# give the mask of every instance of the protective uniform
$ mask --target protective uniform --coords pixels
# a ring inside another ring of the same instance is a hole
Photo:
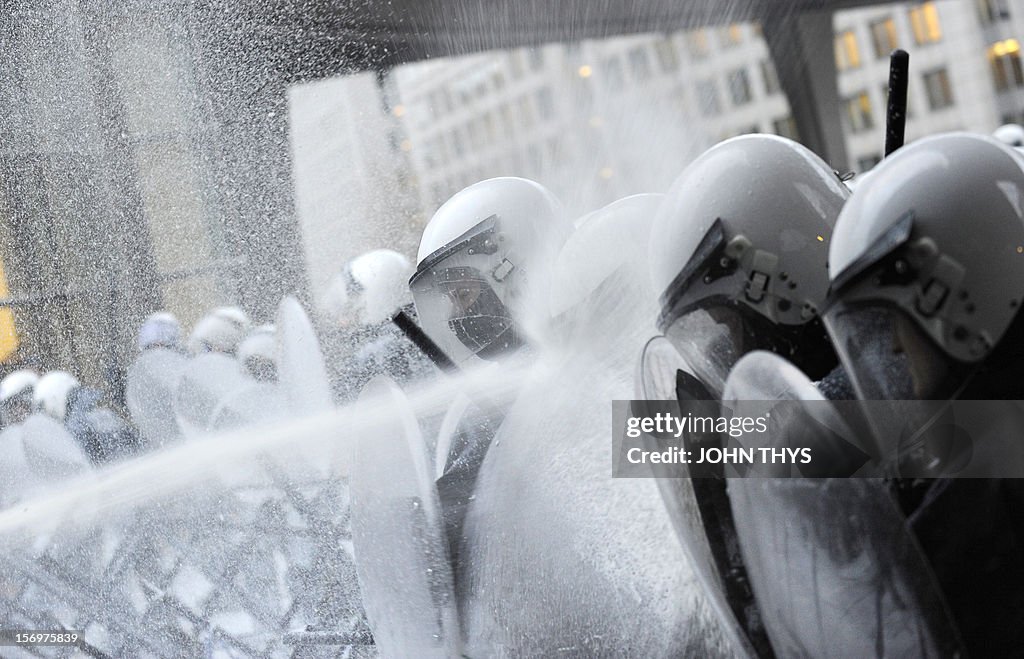
[[[425,228],[418,251],[416,271],[408,281],[422,328],[450,359],[463,366],[479,365],[479,359],[494,361],[509,357],[533,336],[538,337],[547,331],[547,302],[545,296],[551,265],[568,231],[561,206],[555,197],[540,184],[523,178],[504,177],[481,181],[459,192],[441,206]],[[504,411],[472,407],[460,424],[462,437],[452,442],[446,471],[437,481],[450,545],[457,554],[463,518],[481,465]]]
[[[651,231],[650,259],[652,283],[661,305],[658,327],[678,353],[680,368],[673,374],[649,373],[667,361],[662,341],[656,339],[645,350],[640,379],[648,387],[662,389],[672,380],[681,410],[701,416],[715,415],[730,369],[744,354],[762,349],[784,356],[814,379],[825,377],[838,363],[818,316],[827,292],[826,256],[833,225],[850,192],[831,168],[806,148],[786,138],[764,135],[746,135],[721,142],[691,163],[673,184]],[[684,546],[690,546],[694,564],[710,571],[703,581],[713,585],[717,613],[740,651],[771,654],[771,644],[750,594],[720,466],[704,466],[707,478],[659,478],[658,483]],[[722,440],[717,433],[684,433],[682,448],[697,456],[702,447],[717,448]],[[699,521],[698,533],[707,540],[707,560],[702,562],[687,536],[695,514]]]
[[[182,343],[181,327],[175,316],[166,312],[156,312],[147,317],[138,333],[139,354],[128,371],[125,393],[125,403],[130,413],[132,421],[139,431],[140,441],[153,446],[160,446],[180,436],[181,432],[175,420],[173,398],[176,387],[187,360]]]
[[[943,408],[904,401],[1021,399],[1024,368],[1024,322],[1018,308],[1024,298],[1024,176],[1016,153],[993,138],[963,133],[952,133],[919,140],[886,159],[855,194],[839,218],[830,251],[829,271],[833,293],[824,319],[860,400],[875,402],[868,415],[880,453],[897,472],[905,459],[918,453],[906,451],[899,438],[942,425]],[[970,652],[995,656],[1014,654],[1024,643],[1024,529],[1020,517],[1022,494],[1017,480],[967,479],[908,482],[899,479],[901,502],[932,565]],[[1000,428],[998,440],[1020,436],[1024,419],[1000,420],[1016,426]],[[975,441],[972,461],[984,463],[987,443]],[[931,456],[938,473],[956,456]]]
[[[259,326],[248,335],[239,345],[237,351],[237,357],[244,370],[257,381],[264,382],[276,382],[277,378],[277,343],[275,327],[271,324]]]
[[[41,378],[35,389],[34,400],[36,411],[41,413],[62,424],[78,443],[91,462],[98,464],[134,453],[138,448],[138,434],[114,412],[101,405],[102,395],[99,391],[82,385],[72,374],[62,371],[51,371]]]
[[[84,452],[85,446],[69,433],[65,427],[67,416],[69,395],[81,386],[77,378],[65,371],[50,371],[41,377],[35,387],[33,395],[34,412],[22,426],[22,436],[26,461],[39,478],[62,478],[78,472],[89,465],[89,460]]]
[[[615,202],[580,219],[554,262],[548,290],[556,350],[541,353],[536,369],[544,375],[529,382],[505,417],[484,459],[465,521],[458,577],[468,656],[493,654],[496,647],[508,656],[551,656],[562,652],[576,656],[718,656],[728,651],[707,613],[705,596],[693,582],[693,569],[685,559],[653,479],[613,479],[609,467],[609,450],[613,445],[608,418],[611,400],[630,398],[636,353],[653,330],[655,298],[649,289],[646,253],[650,227],[662,195],[636,195]]]

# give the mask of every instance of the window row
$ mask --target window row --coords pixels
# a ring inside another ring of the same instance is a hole
[[[876,125],[875,114],[871,98],[867,90],[861,90],[842,100],[843,120],[848,132],[856,134],[873,129]],[[951,106],[955,103],[949,74],[946,68],[940,68],[926,72],[921,76],[930,111],[937,111]],[[882,108],[881,115],[884,117],[888,91],[887,86],[883,85],[881,89]],[[908,107],[908,117],[910,112]]]
[[[554,96],[551,87],[545,87],[538,90],[532,95],[522,95],[516,101],[502,104],[492,111],[487,111],[465,123],[427,141],[422,152],[424,161],[428,167],[443,166],[452,158],[457,158],[467,153],[506,141],[515,131],[517,127],[528,128],[533,127],[538,120],[547,121],[555,117],[556,112]]]
[[[497,157],[481,165],[467,168],[447,176],[445,180],[437,180],[430,187],[434,200],[440,205],[456,192],[478,181],[495,176],[526,175],[538,172],[547,167],[564,163],[568,156],[564,140],[558,137],[551,137],[546,140],[529,144],[524,147],[520,146],[503,157]]]
[[[942,39],[942,29],[937,7],[934,2],[928,2],[909,8],[908,17],[916,45],[924,45],[937,42]],[[899,47],[899,39],[895,19],[891,15],[869,23],[869,29],[873,52],[876,58],[888,57],[892,51]],[[856,32],[852,28],[837,33],[834,40],[836,68],[840,71],[859,68],[863,62]]]
[[[738,107],[748,104],[754,100],[750,76],[746,68],[740,68],[726,73],[726,79],[729,96],[733,106]],[[696,86],[697,104],[699,111],[705,116],[714,116],[722,111],[722,105],[720,97],[718,84],[714,78],[698,81]],[[769,96],[779,93],[780,87],[776,71],[773,64],[770,60],[762,60],[759,66],[765,96]]]

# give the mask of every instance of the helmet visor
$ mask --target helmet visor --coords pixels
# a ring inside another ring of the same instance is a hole
[[[736,308],[723,306],[706,309],[695,308],[677,317],[667,329],[666,336],[692,370],[694,375],[710,390],[720,396],[730,369],[744,352],[745,320]]]
[[[841,360],[853,384],[859,400],[867,401],[864,412],[883,460],[921,461],[922,449],[947,401],[955,396],[958,388],[966,379],[965,366],[951,359],[923,332],[908,314],[895,306],[835,303],[825,315],[825,322]]]
[[[481,272],[465,265],[434,270],[414,282],[413,291],[418,313],[424,328],[443,351],[456,362],[461,362],[474,354],[483,359],[493,359],[518,347],[523,343],[511,314]]]

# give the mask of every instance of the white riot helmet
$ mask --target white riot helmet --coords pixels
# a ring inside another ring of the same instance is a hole
[[[546,318],[546,295],[550,266],[567,233],[561,206],[552,194],[538,183],[523,178],[503,177],[482,181],[457,193],[436,212],[424,231],[419,248],[416,271],[409,283],[423,328],[442,349],[458,363],[474,356],[492,360],[522,345],[528,336],[539,331]]]
[[[1012,397],[1021,390],[1019,374],[1022,346],[1019,310],[1024,299],[1024,172],[1013,150],[993,138],[965,133],[951,133],[923,139],[904,147],[878,165],[871,179],[856,191],[838,219],[830,251],[829,268],[832,290],[825,322],[860,398],[867,400],[946,399],[965,395],[964,387],[980,367],[1015,370],[1011,377],[978,378],[970,397]],[[982,392],[976,387],[1004,386],[1003,392]]]
[[[140,351],[159,347],[173,349],[180,349],[181,337],[181,328],[179,322],[173,314],[166,312],[157,312],[148,316],[139,330],[138,339],[138,347]]]
[[[11,372],[0,381],[0,415],[5,426],[23,422],[32,413],[34,389],[39,380],[39,376],[33,371],[29,369],[22,369]]]
[[[40,378],[35,386],[33,396],[33,406],[35,411],[46,415],[58,421],[63,423],[66,417],[68,400],[71,392],[80,386],[80,382],[69,372],[57,370],[48,372]]]
[[[1000,142],[1008,146],[1015,147],[1024,147],[1024,127],[1017,124],[1005,124],[996,129],[993,133],[993,137]]]
[[[247,314],[238,307],[229,306],[216,309],[201,319],[195,326],[189,339],[189,351],[193,354],[201,354],[207,352],[218,352],[232,355],[249,330],[250,322]]]
[[[276,330],[274,324],[265,324],[254,329],[239,345],[237,351],[237,358],[247,373],[259,382],[277,382],[277,345]]]
[[[379,249],[363,254],[349,262],[340,274],[332,280],[324,303],[342,326],[353,324],[361,326],[375,325],[389,321],[396,310],[411,302],[408,280],[414,270],[412,265],[404,255],[389,249]]]
[[[849,193],[832,169],[808,149],[793,141],[772,135],[747,135],[729,139],[710,149],[690,164],[673,184],[652,228],[650,248],[652,283],[660,299],[659,329],[667,336],[705,386],[720,395],[729,369],[742,355],[756,349],[770,350],[789,359],[814,379],[826,374],[836,363],[818,316],[827,295],[827,250],[833,224]]]
[[[565,242],[554,263],[550,291],[551,316],[561,324],[588,324],[593,330],[615,332],[624,330],[624,318],[641,318],[648,326],[655,309],[654,296],[650,290],[647,257],[651,228],[665,194],[638,194],[618,200],[581,218],[575,223],[577,227]]]

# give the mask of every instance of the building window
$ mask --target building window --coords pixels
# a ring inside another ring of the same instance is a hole
[[[784,137],[794,140],[798,140],[799,138],[795,120],[791,115],[772,121],[772,129],[775,134]]]
[[[751,97],[749,79],[745,69],[739,69],[729,73],[728,78],[730,94],[734,105],[739,106],[751,102]]]
[[[855,34],[853,30],[846,30],[836,35],[835,40],[835,50],[836,66],[839,71],[857,68],[861,65],[859,50],[857,43]]]
[[[928,2],[909,9],[910,20],[916,43],[922,45],[940,41],[942,37],[942,31],[937,9],[935,2]]]
[[[679,66],[679,60],[675,46],[670,37],[665,37],[657,40],[654,44],[655,54],[662,72],[669,73],[676,71]]]
[[[742,33],[739,24],[732,24],[728,26],[718,28],[717,33],[719,44],[724,48],[729,48],[737,45],[742,42]]]
[[[699,29],[688,32],[686,36],[687,49],[692,58],[703,59],[709,54],[709,47],[707,33],[705,29]]]
[[[551,119],[555,113],[554,101],[552,91],[550,87],[544,87],[537,92],[536,97],[538,112],[540,116],[543,120]]]
[[[1024,86],[1024,74],[1021,63],[1019,42],[1014,39],[1009,39],[993,44],[988,48],[987,53],[995,85],[997,91],[1003,91],[1011,88]]]
[[[697,100],[701,113],[706,116],[711,116],[719,113],[721,109],[717,87],[714,80],[708,80],[698,82],[697,87]]]
[[[647,53],[642,46],[629,51],[628,55],[628,59],[633,78],[639,81],[647,80],[652,75]]]
[[[761,61],[760,66],[761,73],[764,83],[764,87],[766,96],[770,96],[779,92],[780,86],[776,70],[772,61],[768,59]]]
[[[951,106],[953,103],[953,99],[951,87],[947,70],[943,68],[931,72],[925,73],[923,77],[927,94],[930,109],[937,110]]]
[[[871,169],[881,161],[881,156],[877,154],[872,154],[870,155],[858,158],[857,163],[857,172],[863,173]]]
[[[870,97],[866,91],[862,91],[846,99],[843,103],[845,110],[844,114],[848,128],[851,133],[859,133],[872,129],[874,126]]]
[[[1007,0],[977,0],[978,10],[983,24],[989,24],[1002,20],[1010,19],[1010,13]]]
[[[881,58],[889,56],[898,46],[897,34],[895,22],[892,17],[890,17],[870,23],[870,28],[875,54],[877,58]]]

